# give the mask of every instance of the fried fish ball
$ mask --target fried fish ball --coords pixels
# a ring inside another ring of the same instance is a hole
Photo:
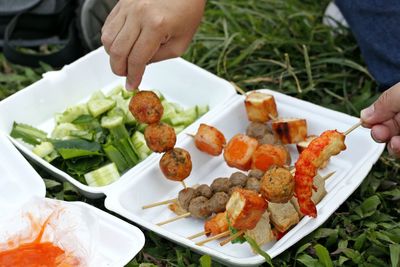
[[[154,92],[150,91],[140,91],[132,97],[129,105],[129,109],[132,114],[139,122],[149,124],[156,123],[160,121],[163,114],[163,107],[159,98]]]
[[[264,175],[261,182],[261,186],[260,191],[264,198],[271,202],[278,203],[285,203],[289,201],[293,197],[294,189],[295,182],[293,176],[288,169],[281,167],[274,166],[269,169]]]
[[[253,177],[250,177],[247,181],[245,188],[246,189],[257,192],[261,191],[260,190],[260,182],[257,178]]]
[[[189,176],[192,169],[192,164],[190,154],[186,150],[179,148],[174,148],[174,149],[167,151],[162,157],[159,164],[161,170],[165,177],[171,180],[176,181],[182,181]]]
[[[261,180],[261,179],[264,175],[265,172],[257,169],[253,169],[255,170],[251,170],[248,174],[249,177],[253,177],[259,179],[257,180]]]
[[[198,186],[195,190],[196,195],[199,196],[203,196],[207,198],[210,198],[212,195],[212,189],[210,188],[211,187],[205,184],[201,184],[203,185]]]
[[[196,194],[195,189],[189,187],[184,189],[183,189],[179,192],[178,196],[178,200],[180,205],[183,209],[188,210],[189,205],[191,200],[196,197]]]
[[[229,195],[227,193],[223,192],[217,192],[211,197],[209,201],[212,212],[217,213],[225,211],[226,203],[227,203],[229,199]]]
[[[212,183],[210,187],[214,193],[217,192],[224,192],[228,193],[230,188],[231,184],[229,180],[229,178],[219,177],[221,178],[216,178]]]
[[[160,153],[165,152],[172,149],[175,145],[176,141],[176,136],[175,131],[172,127],[167,124],[160,122],[151,124],[146,127],[144,133],[145,140],[147,145],[152,151]]]
[[[192,199],[189,205],[188,210],[191,214],[192,217],[202,219],[207,218],[212,215],[212,210],[211,210],[209,201],[206,197],[202,196],[199,196],[193,199]]]

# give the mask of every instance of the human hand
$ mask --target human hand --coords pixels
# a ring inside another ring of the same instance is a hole
[[[363,126],[371,129],[371,136],[376,142],[389,144],[387,146],[389,153],[397,157],[400,157],[400,83],[396,84],[382,94],[374,104],[367,108],[361,111],[361,119],[363,123]]]
[[[204,10],[206,0],[120,0],[108,16],[103,26],[101,39],[106,51],[110,56],[110,62],[112,70],[115,74],[127,77],[126,86],[127,90],[132,90],[138,87],[141,81],[146,65],[149,63],[180,56],[187,48],[201,20]]]

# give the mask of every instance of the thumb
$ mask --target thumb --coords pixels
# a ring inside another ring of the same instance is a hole
[[[374,104],[367,108],[361,111],[361,119],[365,125],[373,125],[382,123],[394,117],[398,113],[400,112],[400,82],[385,91],[377,100],[376,100]]]

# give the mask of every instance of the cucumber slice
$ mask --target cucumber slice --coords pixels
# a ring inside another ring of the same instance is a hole
[[[180,113],[176,116],[172,118],[171,119],[171,124],[174,126],[183,125],[187,126],[194,122],[197,118],[197,114],[196,109],[197,108],[193,107],[185,110],[181,113]]]
[[[86,182],[89,186],[99,187],[100,186],[104,186],[110,184],[114,182],[120,178],[120,175],[116,166],[116,164],[112,163],[111,163],[91,172],[87,173],[84,175]]]
[[[197,119],[198,118],[200,117],[209,111],[209,106],[207,105],[203,106],[196,106]]]
[[[135,131],[135,132],[132,136],[131,140],[135,148],[138,153],[140,160],[146,159],[148,155],[152,153],[152,152],[147,145],[143,134],[141,132],[137,131]]]
[[[116,103],[114,100],[108,99],[96,99],[94,100],[90,100],[87,105],[89,110],[93,117],[96,117],[106,112],[114,107]]]
[[[51,135],[52,138],[54,139],[58,139],[62,140],[66,139],[70,139],[72,130],[73,131],[78,131],[80,130],[78,127],[71,123],[61,123],[55,127]]]
[[[107,97],[118,95],[120,95],[120,93],[125,89],[121,86],[123,85],[119,85],[115,87],[107,94]]]
[[[54,146],[49,142],[43,142],[38,145],[35,146],[32,150],[32,152],[42,158],[44,158],[50,154],[54,151]]]
[[[89,101],[101,99],[105,99],[106,97],[103,92],[99,90],[99,91],[94,92],[91,97]]]
[[[89,110],[88,109],[87,104],[77,104],[79,105],[72,106],[67,108],[60,116],[56,117],[56,120],[57,124],[61,123],[70,122],[74,121],[74,120],[82,115],[86,115],[89,114]]]
[[[121,116],[117,115],[112,117],[108,116],[105,116],[101,118],[101,126],[108,129],[113,128],[118,126],[123,125],[123,120],[125,119]]]

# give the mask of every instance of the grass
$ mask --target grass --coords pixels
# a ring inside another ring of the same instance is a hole
[[[357,116],[360,110],[374,101],[377,96],[376,85],[366,68],[354,39],[347,29],[333,30],[321,23],[324,10],[329,1],[301,0],[210,0],[207,4],[207,10],[202,24],[185,56],[185,58],[214,73],[237,84],[246,90],[269,88],[333,109]],[[361,185],[352,195],[321,227],[273,260],[274,266],[399,266],[400,258],[400,193],[399,162],[383,154]],[[161,266],[207,266],[208,259],[177,245],[161,238],[151,232],[145,231],[147,240],[145,247],[128,266],[149,266],[153,264]],[[38,79],[43,71],[49,68],[45,66],[37,70],[10,65],[0,58],[0,100]],[[60,184],[47,174],[38,169],[45,179],[48,196],[68,200],[83,200],[102,208],[102,200],[92,201],[83,198],[67,183]],[[213,266],[220,265],[213,261]]]

